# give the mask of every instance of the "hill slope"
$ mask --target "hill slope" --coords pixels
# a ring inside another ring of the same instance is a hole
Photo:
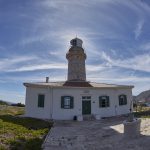
[[[0,105],[8,105],[8,103],[6,101],[0,100]]]
[[[150,102],[150,90],[146,90],[148,91],[144,91],[139,94],[140,95],[135,96],[135,100],[137,101]]]

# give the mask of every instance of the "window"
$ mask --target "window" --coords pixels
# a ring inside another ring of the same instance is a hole
[[[70,108],[70,104],[71,98],[69,97],[65,97],[64,100],[64,108]]]
[[[38,107],[44,107],[44,103],[45,95],[41,94],[39,94],[38,97]]]
[[[100,96],[99,99],[99,107],[109,107],[109,96]]]
[[[126,105],[127,103],[127,99],[126,95],[119,95],[119,105]]]
[[[77,44],[77,40],[73,40],[72,42],[73,46],[76,46]]]
[[[82,96],[82,100],[91,100],[91,96]]]
[[[73,102],[74,104],[73,97],[71,96],[62,96],[61,99],[61,108],[68,109],[72,109],[73,107]]]

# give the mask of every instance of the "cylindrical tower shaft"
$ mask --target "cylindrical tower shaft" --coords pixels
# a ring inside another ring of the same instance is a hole
[[[82,40],[81,40],[77,38],[76,38],[72,40],[71,41],[71,47],[66,55],[66,57],[68,61],[68,81],[86,81],[86,74],[85,63],[86,55],[83,48],[82,47]]]

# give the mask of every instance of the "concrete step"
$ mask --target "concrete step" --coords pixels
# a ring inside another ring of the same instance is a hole
[[[91,120],[95,120],[95,119],[94,115],[83,115],[83,120],[87,120],[87,121]]]

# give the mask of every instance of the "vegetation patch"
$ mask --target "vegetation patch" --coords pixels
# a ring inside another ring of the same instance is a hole
[[[0,115],[14,115],[12,116],[20,115],[24,114],[24,108],[22,107],[13,106],[5,105],[0,105]]]
[[[6,102],[2,100],[0,100],[0,105],[8,105],[7,102]]]
[[[18,116],[18,114],[22,114],[20,113],[25,111],[21,108],[12,106],[5,107],[7,106],[1,107],[0,105],[0,107],[4,109],[0,109],[0,150],[8,150],[6,149],[15,150],[40,150],[44,139],[49,130],[52,126],[52,122],[50,122],[38,119],[31,118],[27,118]]]
[[[134,108],[134,116],[140,118],[150,118],[150,107],[140,106],[136,106],[138,107]]]

